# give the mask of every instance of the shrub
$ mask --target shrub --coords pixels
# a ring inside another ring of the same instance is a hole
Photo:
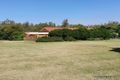
[[[105,28],[103,25],[102,27],[98,27],[88,30],[88,29],[84,27],[80,27],[79,29],[73,30],[66,29],[58,30],[51,31],[49,34],[49,37],[61,37],[64,41],[68,41],[81,40],[103,40],[113,38],[117,37],[116,36],[116,34],[114,30]],[[119,31],[118,33],[120,34]]]
[[[69,36],[70,37],[72,37],[72,30],[68,29],[63,29],[59,30],[56,30],[52,31],[49,33],[49,37],[60,37],[64,39]]]
[[[63,40],[68,41],[75,41],[77,40],[72,37],[68,37],[70,36],[64,38],[66,39]]]
[[[87,40],[89,37],[89,31],[85,28],[81,27],[80,29],[74,30],[67,29],[57,30],[52,31],[49,33],[49,37],[62,37],[65,41],[78,40]]]
[[[6,27],[1,27],[0,30],[0,39],[3,40],[23,40],[23,36],[24,36],[21,28],[16,26],[4,26]]]
[[[78,40],[87,40],[89,37],[89,31],[85,28],[80,28],[76,30],[73,30],[72,37]]]
[[[118,37],[120,37],[120,28],[118,31]]]
[[[21,32],[16,36],[15,40],[23,40],[24,36],[24,34],[25,33]]]
[[[60,37],[41,37],[43,38],[39,38],[35,41],[38,42],[56,42],[65,41]]]
[[[90,38],[94,38],[105,39],[103,40],[113,38],[115,36],[113,31],[105,28],[98,28],[90,30]]]
[[[57,37],[55,36],[59,37],[63,37],[63,38],[68,36],[72,36],[71,35],[72,30],[66,29],[62,29],[60,30],[55,30],[50,32],[49,35],[51,37]]]
[[[63,29],[62,32],[62,37],[65,41],[65,38],[69,37],[67,38],[72,37],[72,30],[68,29]]]
[[[49,35],[47,36],[52,37],[62,37],[62,32],[63,34],[62,30],[56,30],[49,32]]]

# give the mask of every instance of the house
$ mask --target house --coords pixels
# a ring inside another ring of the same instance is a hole
[[[44,37],[48,37],[49,32],[54,31],[52,30],[56,30],[65,29],[61,27],[44,27],[44,28],[39,31],[41,32],[25,32],[24,36],[25,34],[24,39],[25,40],[36,40],[38,38]],[[68,28],[66,29],[70,29],[73,30],[77,28]]]
[[[24,36],[24,40],[36,40],[38,38],[43,37],[47,37],[49,33],[50,32],[25,32]]]

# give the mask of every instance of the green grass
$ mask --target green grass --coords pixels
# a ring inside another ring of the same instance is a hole
[[[0,41],[0,80],[119,80],[120,78],[120,52],[118,51],[110,51],[114,48],[120,48],[120,40],[118,39],[112,39],[114,40],[96,41],[86,41],[66,42],[59,42],[37,43],[29,41]]]

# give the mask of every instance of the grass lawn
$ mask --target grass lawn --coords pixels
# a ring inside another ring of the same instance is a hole
[[[42,43],[38,43],[27,41],[0,41],[0,80],[120,80],[120,39],[112,39],[114,40],[98,41],[87,41],[67,42],[58,42]]]

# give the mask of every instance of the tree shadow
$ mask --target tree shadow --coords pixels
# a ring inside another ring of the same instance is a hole
[[[111,48],[113,49],[109,51],[112,51],[120,53],[120,48]]]

